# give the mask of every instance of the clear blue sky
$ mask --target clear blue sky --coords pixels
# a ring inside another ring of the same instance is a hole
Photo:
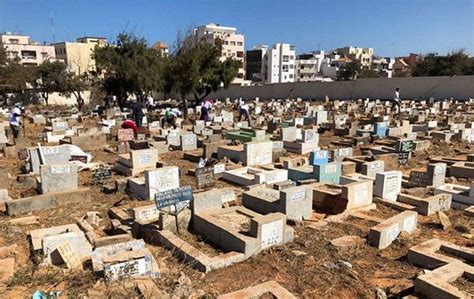
[[[288,42],[296,45],[297,53],[318,49],[327,50],[348,45],[375,48],[376,55],[389,56],[401,56],[410,52],[425,53],[434,51],[444,55],[448,51],[464,48],[474,56],[474,0],[286,0],[219,0],[93,0],[0,0],[0,31],[19,32],[30,35],[34,40],[52,42],[50,15],[52,11],[57,41],[71,41],[80,36],[103,36],[113,40],[121,30],[131,30],[147,39],[150,44],[160,39],[172,45],[178,31],[194,26],[212,22],[235,27],[245,35],[246,48],[251,49],[254,45],[281,42]]]

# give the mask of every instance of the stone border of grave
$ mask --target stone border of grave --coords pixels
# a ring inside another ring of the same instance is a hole
[[[295,299],[297,298],[281,285],[275,281],[269,281],[260,284],[243,289],[233,292],[218,296],[217,299],[229,299],[252,298],[260,298],[264,295],[269,294],[272,298],[281,299]]]

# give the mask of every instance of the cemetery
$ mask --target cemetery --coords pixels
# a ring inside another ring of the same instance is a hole
[[[19,292],[42,290],[60,291],[77,298],[122,298],[129,291],[129,298],[412,298],[468,298],[474,296],[474,150],[470,136],[474,112],[474,99],[403,100],[400,113],[394,113],[393,102],[376,99],[326,99],[249,99],[252,122],[238,121],[238,99],[216,99],[207,121],[199,119],[200,105],[188,107],[188,118],[178,117],[175,129],[164,122],[165,108],[144,109],[146,120],[138,130],[121,127],[131,111],[116,107],[93,113],[78,113],[67,107],[50,110],[44,106],[27,106],[22,135],[14,141],[4,110],[0,111],[0,292],[12,297]]]

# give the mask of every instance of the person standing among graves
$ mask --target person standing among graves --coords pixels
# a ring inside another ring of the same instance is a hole
[[[400,89],[398,88],[397,87],[395,93],[394,98],[394,102],[397,108],[397,113],[399,117],[401,110],[401,104],[400,93]]]
[[[154,99],[151,94],[148,94],[147,97],[147,109],[152,110],[154,107]]]
[[[177,128],[176,121],[178,117],[179,116],[181,115],[181,111],[179,109],[175,108],[171,109],[167,108],[165,112],[165,118],[164,116],[162,127],[164,127],[165,123],[172,126],[175,130]]]
[[[9,115],[9,121],[10,127],[12,131],[14,139],[15,141],[18,137],[20,132],[21,127],[21,123],[22,109],[21,103],[16,103],[13,108]]]
[[[134,120],[136,124],[139,128],[142,127],[142,121],[144,116],[142,103],[140,102],[139,102],[136,98],[132,100],[131,108]]]
[[[205,120],[203,121],[208,122],[209,120],[209,113],[213,106],[214,102],[213,100],[205,100],[201,108],[201,113],[200,120]]]
[[[251,127],[251,118],[249,110],[249,107],[245,102],[242,97],[240,97],[239,102],[239,116],[238,121],[241,121],[242,116],[245,115],[246,118],[248,122],[248,126]]]
[[[134,121],[130,119],[126,119],[122,124],[121,127],[123,129],[132,129],[136,135],[138,133],[139,129],[135,122]]]

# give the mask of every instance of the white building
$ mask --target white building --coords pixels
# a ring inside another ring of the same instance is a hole
[[[222,46],[221,61],[223,61],[229,57],[237,60],[241,62],[237,77],[232,83],[238,84],[242,84],[244,80],[245,76],[244,57],[244,35],[236,33],[237,29],[234,27],[229,27],[221,26],[218,24],[211,23],[207,25],[200,26],[194,29],[194,34],[197,39],[201,40],[205,40],[213,44],[218,39],[222,40],[223,44]]]
[[[54,46],[43,44],[38,43],[30,40],[30,36],[13,34],[7,32],[0,35],[0,46],[4,48],[6,53],[9,58],[14,59],[19,59],[20,63],[24,65],[38,65],[48,60],[55,60],[55,50]]]
[[[324,51],[315,51],[311,53],[298,55],[297,54],[295,63],[296,73],[295,72],[297,82],[320,81],[322,80],[321,71],[321,67],[325,57],[324,55]]]
[[[393,67],[395,63],[395,59],[394,58],[386,57],[374,57],[372,67],[373,70],[377,72],[381,77],[392,78],[393,74]]]
[[[277,43],[267,50],[266,61],[267,59],[267,66],[266,70],[267,74],[267,83],[280,83],[295,82],[295,47],[289,44],[283,44]]]
[[[362,48],[350,46],[347,47],[335,49],[339,53],[338,54],[350,56],[352,58],[360,62],[362,67],[366,68],[370,68],[372,66],[372,62],[374,53],[374,49],[372,48]]]

